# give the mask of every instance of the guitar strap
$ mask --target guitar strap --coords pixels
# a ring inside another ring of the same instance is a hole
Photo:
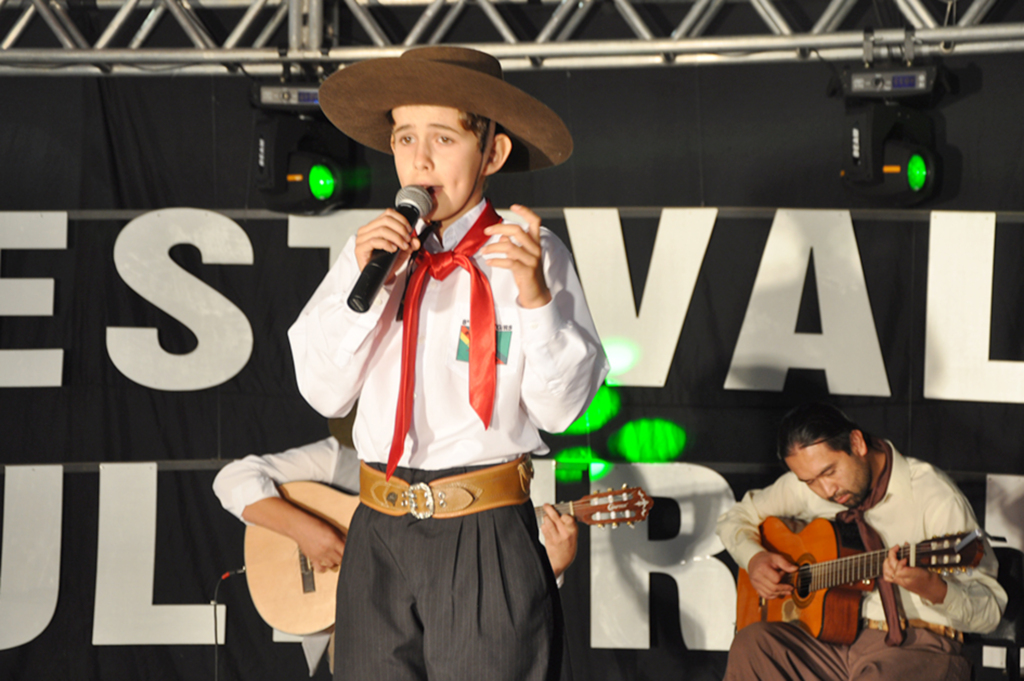
[[[836,520],[846,523],[855,522],[866,550],[871,551],[881,550],[885,548],[878,534],[864,519],[864,513],[884,498],[893,466],[893,453],[887,442],[882,442],[885,456],[885,465],[877,483],[869,495],[857,507],[837,514]],[[901,626],[897,596],[893,584],[882,579],[877,579],[876,584],[881,595],[888,631],[885,641],[888,646],[898,646],[904,641],[904,634]]]

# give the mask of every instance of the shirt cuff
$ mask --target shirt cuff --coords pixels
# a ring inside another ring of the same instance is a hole
[[[232,508],[227,509],[247,525],[251,524],[242,517],[242,513],[247,506],[270,497],[280,497],[276,484],[269,477],[241,482],[232,492]]]
[[[754,556],[761,552],[767,550],[755,541],[745,541],[731,552],[731,553],[738,566],[747,569],[750,561]]]
[[[935,608],[944,610],[949,618],[953,621],[963,622],[965,618],[965,606],[967,599],[966,587],[954,579],[946,579],[947,591],[944,599],[942,603],[934,603],[924,598],[921,599],[925,604]]]
[[[533,346],[543,346],[566,325],[553,299],[545,305],[537,308],[527,308],[519,307],[519,314],[522,325],[524,343]]]

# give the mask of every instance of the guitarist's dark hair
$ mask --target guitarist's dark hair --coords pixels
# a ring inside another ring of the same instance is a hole
[[[784,416],[780,425],[777,443],[777,453],[779,460],[783,460],[797,449],[801,449],[819,443],[825,443],[830,449],[853,454],[849,435],[855,430],[861,431],[868,446],[875,449],[881,449],[880,440],[863,429],[837,408],[827,403],[814,402],[801,405],[793,409]]]

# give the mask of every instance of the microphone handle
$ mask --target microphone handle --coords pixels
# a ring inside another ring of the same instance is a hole
[[[392,268],[400,250],[392,252],[381,249],[374,249],[371,254],[370,258],[360,275],[347,300],[349,307],[356,312],[365,313],[373,303]],[[395,207],[397,211],[404,216],[411,226],[415,225],[420,216],[419,211],[413,206],[403,204]]]

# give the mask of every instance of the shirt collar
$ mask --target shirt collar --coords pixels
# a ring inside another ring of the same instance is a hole
[[[487,204],[487,199],[482,199],[479,203],[459,218],[446,229],[440,239],[434,233],[434,238],[429,238],[424,245],[428,252],[434,253],[453,249],[462,239],[476,222],[484,210]]]
[[[879,503],[879,505],[891,497],[899,499],[908,499],[912,498],[910,468],[908,463],[895,447],[891,441],[886,440],[886,442],[892,450],[892,463],[893,469],[891,473],[885,496]]]

